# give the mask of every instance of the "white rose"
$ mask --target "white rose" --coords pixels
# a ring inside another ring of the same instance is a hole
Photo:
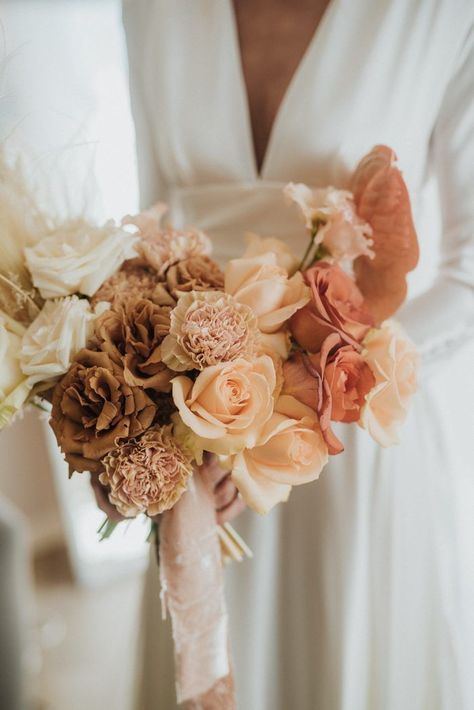
[[[92,332],[94,321],[110,304],[98,303],[94,313],[87,299],[79,299],[76,295],[63,299],[46,301],[43,309],[24,334],[19,355],[23,373],[28,376],[28,381],[31,386],[39,382],[47,381],[59,377],[67,371],[75,355],[85,346]]]
[[[21,344],[21,336],[17,333],[13,331],[6,320],[0,316],[0,428],[6,425],[14,414],[20,409],[28,396],[30,388],[26,381],[21,369],[18,357]]]
[[[64,226],[45,237],[32,247],[25,248],[25,257],[34,284],[45,299],[67,296],[76,293],[92,296],[98,289],[122,264],[126,260],[137,256],[134,245],[138,239],[110,221],[101,227],[92,226],[83,221],[77,221]]]

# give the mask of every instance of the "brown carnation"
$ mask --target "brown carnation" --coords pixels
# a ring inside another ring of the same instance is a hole
[[[161,391],[169,391],[173,374],[162,361],[161,352],[161,343],[169,332],[170,324],[170,311],[168,307],[156,305],[149,300],[141,298],[135,299],[130,298],[105,312],[95,323],[95,334],[89,345],[107,353],[118,364],[123,368],[125,381],[128,385],[155,389]]]
[[[109,499],[125,517],[133,517],[141,513],[146,513],[151,516],[159,514],[173,507],[186,489],[188,480],[192,473],[191,460],[178,445],[172,434],[172,426],[154,427],[137,439],[132,439],[119,445],[104,458],[105,469],[100,476],[100,481],[109,488]]]
[[[83,349],[79,353],[67,374],[55,386],[52,403],[51,424],[59,445],[70,467],[70,471],[85,471],[98,472],[102,470],[101,460],[116,444],[117,440],[132,436],[138,436],[151,426],[156,412],[156,406],[142,389],[128,385],[124,380],[122,368],[115,363],[107,353]]]
[[[162,392],[148,388],[147,394],[152,400],[156,406],[157,409],[155,417],[154,424],[161,425],[169,424],[172,416],[177,410],[171,392]]]
[[[169,267],[166,273],[166,282],[169,293],[177,300],[181,292],[196,291],[224,290],[224,274],[214,260],[206,256],[196,256],[184,260]]]
[[[175,301],[169,293],[165,285],[159,278],[157,273],[138,263],[138,259],[125,262],[120,270],[107,279],[91,300],[92,306],[101,301],[106,301],[116,305],[131,299],[135,300],[139,298],[147,299],[158,305],[174,307]]]

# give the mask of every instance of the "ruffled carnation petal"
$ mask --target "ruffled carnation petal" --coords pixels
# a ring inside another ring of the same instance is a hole
[[[99,472],[103,469],[101,460],[115,445],[117,439],[140,435],[152,425],[156,412],[156,405],[143,389],[131,386],[125,382],[122,369],[107,353],[83,349],[78,354],[69,370],[56,385],[53,392],[51,418],[50,423],[71,470]]]
[[[191,457],[177,443],[171,426],[155,427],[150,429],[138,439],[131,439],[110,451],[103,461],[104,470],[100,475],[100,482],[109,489],[109,499],[125,517],[133,517],[141,513],[154,516],[172,508],[187,488],[189,478],[192,474]]]
[[[256,318],[250,308],[237,302],[227,294],[212,292],[191,292],[180,297],[177,307],[171,313],[170,333],[163,343],[162,353],[163,359],[169,367],[177,371],[197,369],[202,370],[207,367],[242,357],[252,356],[256,352],[259,336]]]

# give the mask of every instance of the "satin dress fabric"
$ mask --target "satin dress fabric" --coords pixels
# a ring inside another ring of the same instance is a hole
[[[422,353],[421,382],[398,446],[382,450],[357,426],[338,428],[346,451],[331,460],[318,482],[294,489],[288,502],[262,517],[248,510],[235,524],[254,552],[254,559],[227,569],[226,589],[239,705],[240,710],[467,710],[474,707],[474,571],[473,390],[474,74],[474,8],[469,0],[332,0],[289,86],[276,116],[261,171],[257,169],[232,0],[125,0],[124,8],[143,207],[161,199],[169,204],[172,221],[178,226],[193,224],[207,231],[214,241],[216,258],[222,262],[241,254],[245,230],[285,239],[296,253],[303,253],[307,239],[296,209],[285,203],[281,189],[289,181],[346,187],[358,160],[378,142],[395,149],[411,194],[421,250],[420,266],[410,275],[409,300],[398,316]],[[175,705],[170,629],[160,619],[158,576],[152,562],[145,591],[137,686],[137,710],[171,710]]]

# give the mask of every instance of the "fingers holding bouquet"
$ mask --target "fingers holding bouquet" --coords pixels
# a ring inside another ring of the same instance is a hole
[[[214,454],[206,453],[202,464],[200,468],[200,473],[206,485],[213,495],[217,521],[221,525],[236,518],[246,507],[232,478],[231,471],[226,470],[220,465],[218,457]]]
[[[126,519],[123,515],[119,513],[116,506],[110,502],[107,487],[100,483],[98,474],[91,473],[90,478],[91,485],[96,501],[97,505],[106,515],[108,520],[112,521],[114,523],[118,523]]]

